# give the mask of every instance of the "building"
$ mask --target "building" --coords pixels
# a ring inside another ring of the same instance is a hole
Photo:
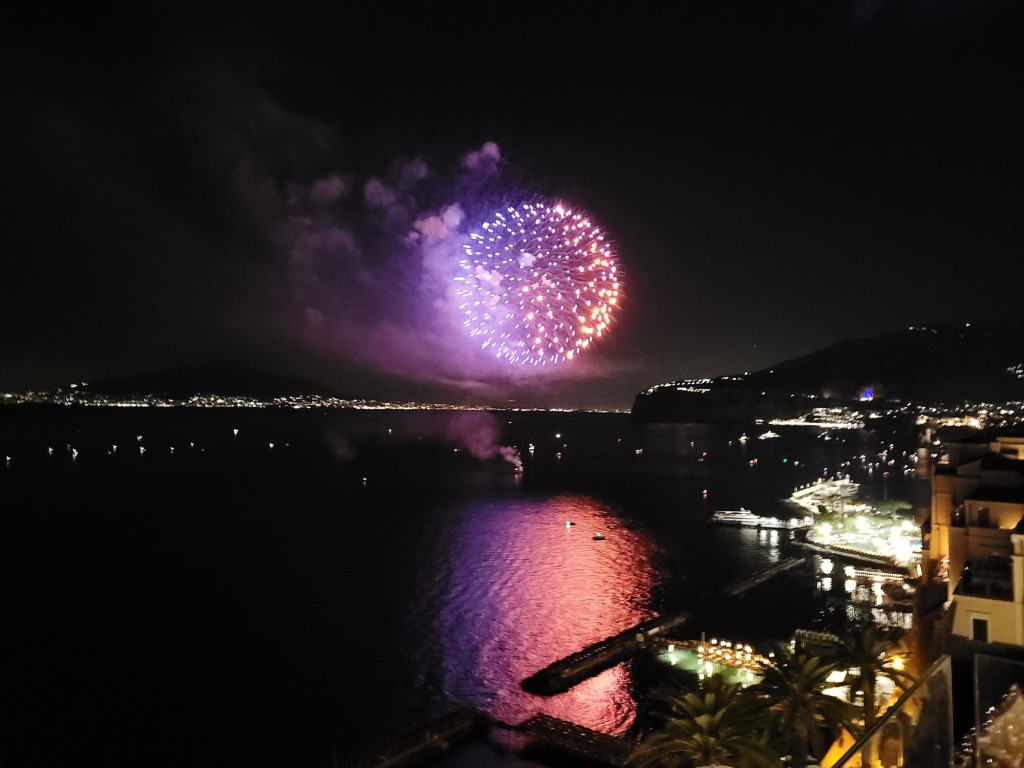
[[[946,594],[935,623],[936,651],[962,656],[978,652],[1024,657],[1024,437],[997,436],[987,441],[979,437],[947,443],[945,455],[933,467],[930,517],[923,527],[923,579],[935,594],[944,583]]]

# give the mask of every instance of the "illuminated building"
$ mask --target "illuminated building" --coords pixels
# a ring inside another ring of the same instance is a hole
[[[946,454],[932,469],[930,535],[924,536],[925,577],[934,589],[945,585],[945,601],[936,626],[936,641],[955,656],[978,652],[1024,654],[1024,437],[997,436],[990,442],[968,441],[948,443]]]

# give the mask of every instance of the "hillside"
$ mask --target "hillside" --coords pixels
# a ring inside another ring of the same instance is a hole
[[[688,381],[670,382],[637,394],[633,408],[634,417],[646,421],[701,421],[744,420],[753,417],[787,417],[806,410],[809,404],[858,402],[869,394],[875,401],[937,405],[986,402],[1001,403],[1024,400],[1024,322],[984,324],[933,324],[896,331],[872,338],[850,339],[798,358],[783,361],[767,369],[735,376],[723,376],[702,385],[700,393]]]

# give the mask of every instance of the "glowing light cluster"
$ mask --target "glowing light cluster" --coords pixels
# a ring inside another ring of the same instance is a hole
[[[586,214],[561,204],[526,203],[500,211],[469,236],[456,280],[462,321],[470,336],[479,340],[481,348],[512,364],[543,366],[571,360],[608,334],[614,313],[619,307],[621,275],[616,259],[603,231]]]

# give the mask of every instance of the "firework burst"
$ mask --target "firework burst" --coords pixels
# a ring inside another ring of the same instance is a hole
[[[481,348],[512,364],[544,366],[572,360],[609,332],[613,314],[619,307],[621,274],[605,234],[587,214],[562,204],[526,203],[500,211],[470,234],[456,279],[459,308],[467,332],[480,343]]]

